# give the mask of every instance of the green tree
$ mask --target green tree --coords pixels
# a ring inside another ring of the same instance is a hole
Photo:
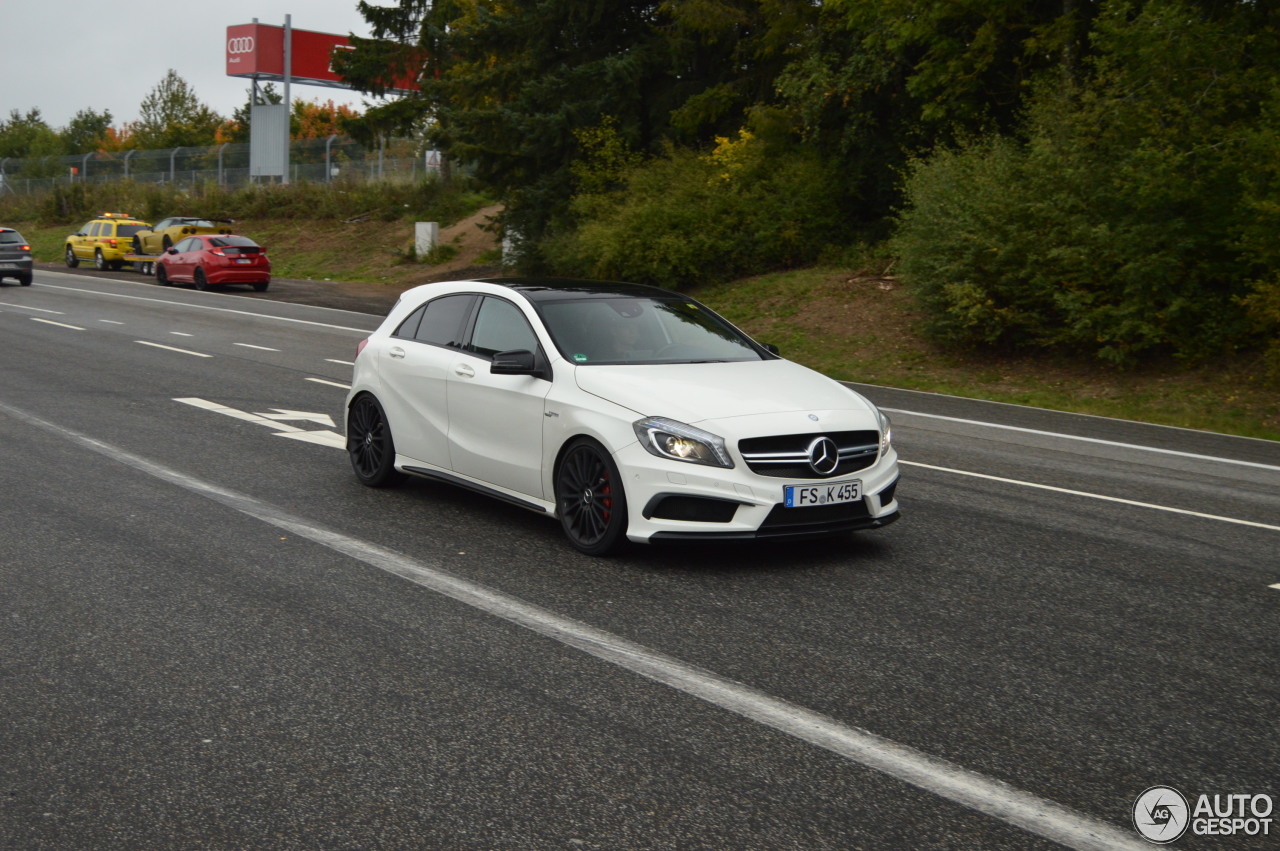
[[[167,148],[181,146],[206,146],[214,144],[219,127],[223,122],[221,116],[199,100],[193,88],[171,68],[165,76],[141,102],[139,121],[133,126],[133,138],[139,148]]]
[[[56,156],[64,153],[61,139],[47,124],[38,108],[31,108],[25,115],[16,109],[12,110],[7,121],[0,122],[0,157],[26,158]]]
[[[90,108],[78,111],[69,124],[60,133],[64,149],[71,154],[95,152],[102,148],[108,136],[108,131],[112,125],[112,115],[108,109],[99,113]]]

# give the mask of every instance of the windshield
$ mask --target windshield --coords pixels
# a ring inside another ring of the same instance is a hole
[[[695,302],[676,298],[668,299],[639,296],[622,297],[580,298],[542,302],[538,306],[549,332],[564,358],[581,365],[687,363],[760,360],[764,357],[752,342],[731,326]]]

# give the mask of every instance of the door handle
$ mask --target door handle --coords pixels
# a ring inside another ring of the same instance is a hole
[[[401,359],[405,357],[405,349],[398,347],[392,347],[388,352],[389,356],[393,358],[401,358]]]
[[[475,373],[472,367],[464,363],[455,366],[455,372],[458,376],[469,378],[474,377]]]

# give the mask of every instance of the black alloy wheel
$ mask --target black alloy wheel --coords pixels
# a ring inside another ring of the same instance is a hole
[[[66,245],[65,258],[66,265],[70,268],[74,268],[78,267],[80,261],[76,256],[71,245]]]
[[[268,289],[269,283],[264,281],[262,282],[256,282],[252,283],[252,287],[255,292],[264,292]]]
[[[571,544],[581,552],[591,555],[606,555],[626,542],[627,513],[626,500],[620,475],[608,452],[594,440],[579,438],[565,452],[555,476],[557,511],[563,529]]]
[[[155,277],[158,284],[162,286],[170,286],[171,284],[165,266],[160,263],[155,263]]]
[[[393,439],[383,409],[373,396],[365,394],[358,397],[352,404],[347,417],[347,450],[357,479],[363,484],[370,487],[387,487],[397,485],[403,478],[403,474],[394,468],[395,451]]]
[[[194,286],[197,290],[206,291],[209,289],[209,284],[202,268],[197,267],[194,272],[193,279]]]

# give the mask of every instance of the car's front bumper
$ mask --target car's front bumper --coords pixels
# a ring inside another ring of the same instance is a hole
[[[636,442],[620,450],[614,458],[624,479],[628,506],[628,538],[637,542],[809,537],[884,526],[898,519],[896,488],[899,474],[896,454],[891,446],[873,465],[829,481],[860,480],[863,497],[858,501],[799,508],[785,507],[783,490],[785,485],[814,484],[824,480],[793,480],[759,475],[739,463],[732,470],[670,461],[653,456]]]

